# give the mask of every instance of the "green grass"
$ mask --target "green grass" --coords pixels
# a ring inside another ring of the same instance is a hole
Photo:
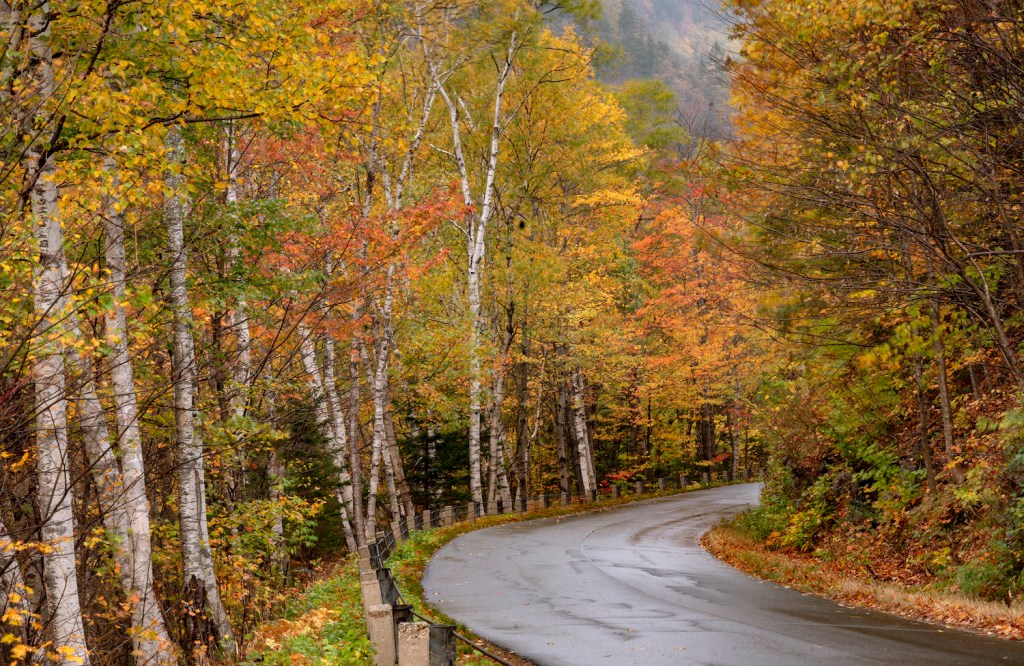
[[[331,577],[318,582],[286,604],[282,618],[261,628],[256,636],[252,647],[241,663],[247,666],[291,666],[299,664],[320,665],[360,665],[372,663],[372,649],[365,631],[357,559],[349,555]]]

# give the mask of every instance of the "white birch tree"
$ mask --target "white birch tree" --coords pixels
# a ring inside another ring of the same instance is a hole
[[[75,530],[70,479],[67,418],[68,408],[65,357],[69,350],[62,338],[67,330],[69,284],[67,278],[63,228],[59,214],[55,162],[48,145],[53,131],[51,105],[56,93],[51,36],[52,15],[49,3],[44,0],[31,8],[27,18],[25,36],[28,54],[27,70],[32,108],[25,119],[24,130],[29,139],[23,156],[35,236],[39,253],[34,272],[34,308],[37,319],[35,334],[38,343],[32,368],[32,377],[35,387],[35,415],[38,483],[37,504],[41,519],[40,538],[48,547],[42,554],[43,582],[46,602],[45,619],[59,663],[90,664],[79,595],[75,556]]]
[[[184,576],[186,589],[195,591],[195,586],[201,586],[209,614],[217,630],[219,642],[228,653],[235,652],[234,637],[219,592],[213,565],[208,535],[206,508],[206,488],[202,438],[198,428],[198,373],[193,334],[193,316],[187,290],[187,256],[184,240],[184,223],[187,213],[185,178],[182,172],[185,159],[184,140],[178,128],[172,127],[168,131],[165,141],[169,163],[164,175],[165,194],[164,215],[168,238],[168,252],[171,263],[170,278],[170,302],[172,310],[172,381],[174,397],[180,533]]]

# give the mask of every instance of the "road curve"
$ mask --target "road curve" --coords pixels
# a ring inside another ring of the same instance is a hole
[[[423,581],[427,601],[483,637],[542,666],[700,664],[758,666],[809,664],[843,665],[886,664],[1024,664],[1024,645],[842,606],[745,575],[718,561],[700,547],[698,539],[709,527],[757,501],[757,484],[712,489],[639,503],[600,513],[511,524],[465,534],[442,548],[429,563]]]

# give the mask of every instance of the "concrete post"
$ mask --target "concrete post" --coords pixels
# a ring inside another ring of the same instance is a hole
[[[644,487],[645,485],[643,481],[635,481],[635,491],[637,495],[642,495],[644,492]]]
[[[395,627],[391,605],[381,604],[367,607],[367,624],[370,640],[375,652],[373,662],[374,666],[394,666],[397,660],[396,650]]]
[[[422,513],[422,530],[429,530],[432,528],[431,517],[431,512],[429,509],[425,509]]]
[[[441,513],[440,522],[442,526],[446,527],[452,525],[453,521],[453,506],[447,505],[442,508]]]
[[[597,489],[593,489],[590,493],[589,501],[592,502],[597,502],[598,500],[598,491]]]
[[[702,474],[702,481],[704,485],[706,485],[710,483],[710,473],[707,471],[703,471]]]
[[[467,520],[472,523],[477,517],[477,505],[473,502],[469,502],[467,505]]]
[[[664,493],[666,488],[666,483],[664,478],[659,478],[658,481],[659,492]]]
[[[540,509],[544,509],[548,508],[548,498],[546,493],[541,493],[538,497],[538,504]]]
[[[383,603],[383,598],[380,585],[377,574],[374,570],[360,572],[360,583],[362,602],[364,613],[364,621],[369,627],[369,621],[367,612],[370,607],[375,605],[379,605]]]
[[[397,631],[398,643],[398,662],[400,666],[455,666],[457,655],[454,634],[454,627],[449,625],[437,625],[415,622],[399,623]]]
[[[686,473],[680,473],[679,477],[680,481],[680,488],[682,491],[686,491],[688,483],[688,479]]]
[[[430,666],[430,625],[422,622],[404,622],[398,624],[397,635],[398,646],[397,651],[398,662],[400,666]]]
[[[368,546],[365,545],[358,548],[359,560],[359,569],[361,573],[373,570],[373,567],[370,556],[370,552]]]
[[[394,536],[396,545],[404,540],[403,539],[400,521],[392,521],[391,524],[391,531]]]
[[[610,486],[611,499],[619,499],[619,489],[618,485],[614,484]]]
[[[560,495],[560,502],[561,506],[566,507],[564,506],[569,506],[570,502],[570,497],[569,493],[563,492]]]

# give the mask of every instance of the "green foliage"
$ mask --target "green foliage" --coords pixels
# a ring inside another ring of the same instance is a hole
[[[365,632],[357,559],[350,556],[335,575],[315,584],[309,589],[291,598],[284,610],[283,619],[262,628],[256,639],[256,645],[242,663],[247,665],[266,664],[274,666],[291,666],[301,657],[303,663],[323,665],[346,664],[371,664],[372,649]]]
[[[627,115],[626,130],[634,141],[655,150],[681,146],[689,140],[688,134],[676,117],[678,110],[678,101],[675,93],[659,80],[629,80],[620,85],[615,96]]]

